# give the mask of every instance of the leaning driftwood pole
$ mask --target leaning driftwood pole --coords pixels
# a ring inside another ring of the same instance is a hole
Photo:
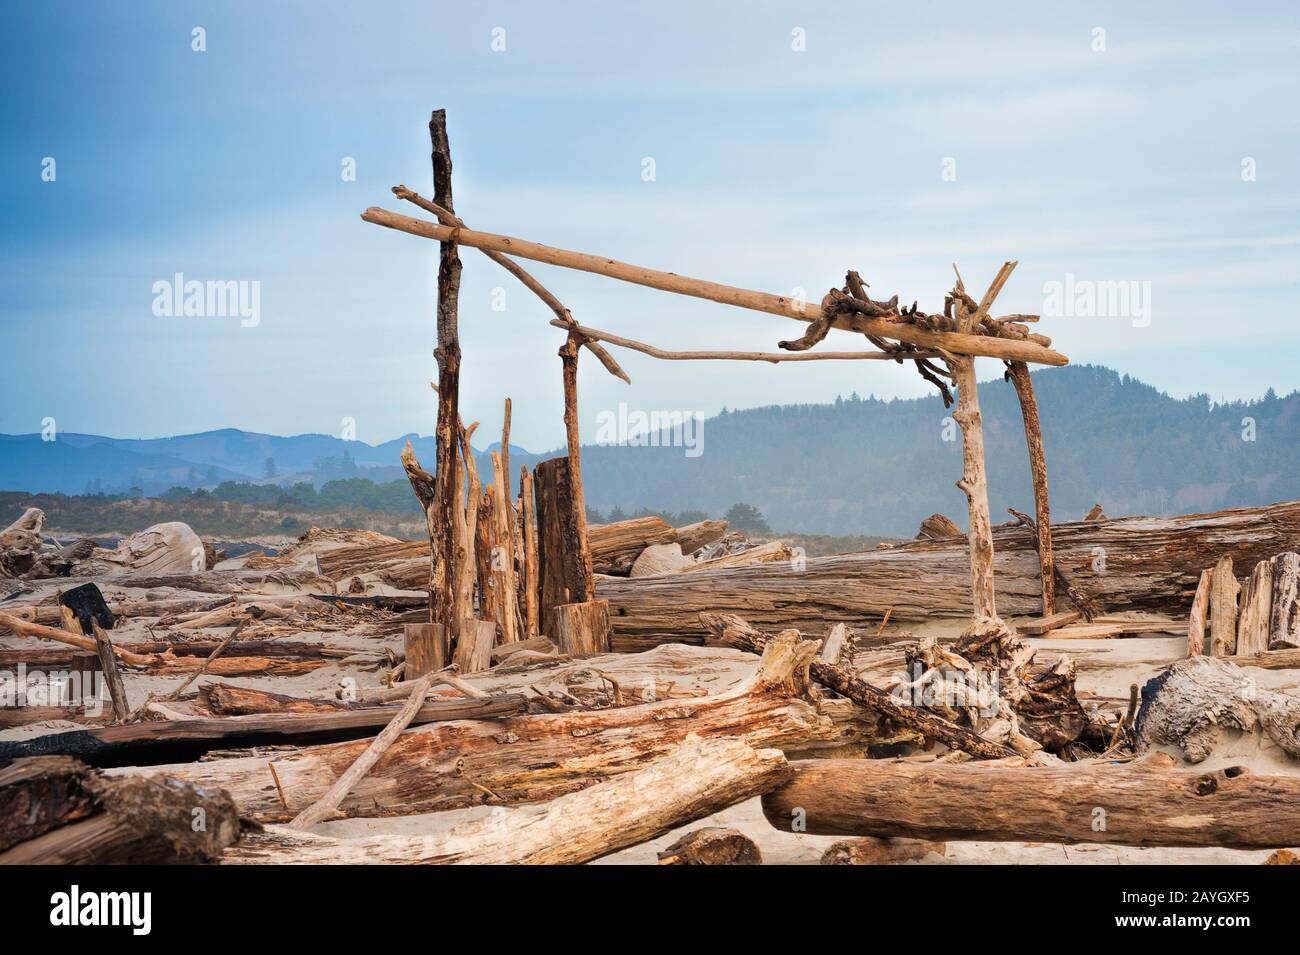
[[[298,814],[288,825],[293,829],[306,829],[330,818],[356,785],[389,749],[399,736],[410,724],[422,706],[429,690],[437,675],[433,673],[428,673],[419,679],[413,688],[409,698],[390,722],[361,755],[335,782],[326,793]]]
[[[804,301],[619,262],[611,258],[565,250],[513,237],[432,223],[372,206],[360,216],[364,221],[425,238],[441,241],[452,239],[462,245],[607,276],[640,285],[778,315],[805,322],[823,320],[821,303]],[[959,332],[931,331],[906,322],[852,313],[836,314],[831,321],[834,327],[961,354],[983,356],[1051,365],[1067,365],[1067,357],[1033,341]]]
[[[1038,409],[1028,366],[1022,361],[1007,362],[1007,376],[1015,388],[1021,409],[1029,460],[1035,508],[1037,543],[1042,582],[1042,614],[1047,617],[1055,612],[1055,577],[1054,573],[1047,474]]]

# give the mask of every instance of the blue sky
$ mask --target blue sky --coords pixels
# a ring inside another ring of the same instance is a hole
[[[458,211],[471,226],[758,289],[818,297],[855,267],[878,293],[938,310],[956,262],[970,285],[982,288],[1004,258],[1020,260],[997,311],[1040,312],[1046,283],[1065,280],[1150,282],[1151,324],[1119,318],[1046,317],[1040,326],[1074,362],[1104,363],[1172,392],[1233,399],[1300,388],[1300,4],[879,4],[52,3],[5,7],[0,49],[5,137],[0,169],[5,380],[0,432],[36,432],[48,416],[62,429],[140,438],[230,426],[275,433],[338,432],[344,417],[371,443],[432,426],[434,244],[360,222],[366,206],[397,207],[391,184],[431,192],[426,122],[432,107],[448,108]],[[559,342],[546,308],[475,251],[462,249],[463,415],[496,433],[504,396],[513,397],[515,443],[538,450],[561,444]],[[923,395],[927,386],[911,371],[880,363],[757,365],[663,363],[620,352],[634,386],[617,383],[591,362],[582,370],[582,429],[591,438],[599,411],[617,407],[698,410],[832,399],[838,394]],[[535,270],[584,323],[668,347],[769,349],[798,330],[787,321],[538,265]],[[154,316],[152,284],[181,272],[189,279],[259,281],[261,320]],[[838,332],[823,347],[854,350],[862,343]],[[193,28],[206,30],[206,52],[191,50]],[[45,156],[57,161],[55,182],[41,181]],[[344,157],[356,159],[356,181],[340,177]],[[655,181],[642,180],[643,158],[654,157]],[[493,29],[505,29],[505,51],[492,50]],[[505,288],[505,311],[492,310],[495,288]]]

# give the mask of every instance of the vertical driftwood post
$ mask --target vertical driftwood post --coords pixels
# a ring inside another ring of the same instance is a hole
[[[997,614],[993,568],[993,544],[989,511],[983,435],[974,357],[969,355],[951,355],[946,361],[958,391],[957,408],[952,415],[961,428],[963,443],[963,474],[957,485],[967,497],[973,609],[972,624],[962,637],[969,651],[977,651],[1011,632]],[[969,307],[970,300],[959,277],[952,297],[959,330],[970,334],[978,326],[1016,264],[1009,262],[1003,265],[979,305],[973,311]],[[1001,657],[1001,646],[999,642],[994,649],[995,656]]]
[[[570,487],[570,504],[573,510],[571,520],[579,549],[577,556],[582,568],[584,596],[579,599],[590,600],[594,593],[594,580],[591,556],[587,533],[585,499],[581,474],[580,449],[577,402],[577,371],[579,350],[581,339],[575,332],[570,331],[565,343],[559,351],[563,370],[564,416],[568,457],[568,479]]]
[[[1016,390],[1022,414],[1030,467],[1035,507],[1035,516],[1042,587],[1042,614],[1047,617],[1055,612],[1055,586],[1047,473],[1037,404],[1027,364],[1019,361],[1007,362],[1007,375]]]
[[[522,544],[521,555],[521,587],[526,633],[529,638],[540,635],[539,612],[540,583],[538,569],[538,544],[533,491],[533,477],[526,466],[520,465],[520,517]]]
[[[436,453],[431,522],[430,622],[444,624],[444,640],[449,642],[454,625],[455,547],[453,513],[457,496],[455,459],[457,455],[459,421],[458,400],[461,355],[458,334],[458,300],[461,266],[455,241],[440,242],[437,294],[437,347],[433,350],[439,373],[438,391],[439,401],[435,435]],[[453,213],[452,165],[444,110],[434,110],[429,123],[435,203]],[[444,646],[444,659],[449,657],[449,647]]]
[[[1210,654],[1216,656],[1230,656],[1236,653],[1238,616],[1238,600],[1239,586],[1235,577],[1232,557],[1226,554],[1216,564],[1211,573],[1210,602]]]
[[[497,617],[503,644],[520,640],[515,567],[513,506],[508,494],[508,481],[499,451],[493,451],[491,455],[493,474],[492,496],[493,500],[494,546],[491,555],[491,566],[499,612]]]
[[[569,479],[569,459],[564,456],[539,462],[533,472],[537,524],[540,609],[540,624],[546,634],[551,635],[553,610],[559,605],[584,602],[592,598],[580,558],[579,528],[573,521],[575,510],[571,498],[572,485]]]

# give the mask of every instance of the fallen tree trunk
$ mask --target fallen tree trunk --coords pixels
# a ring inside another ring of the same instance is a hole
[[[903,760],[814,760],[793,763],[793,780],[763,797],[763,812],[776,829],[822,835],[860,835],[940,840],[1021,841],[1056,843],[1105,843],[1142,846],[1215,846],[1244,849],[1294,845],[1300,826],[1300,777],[1256,776],[1239,766],[1211,772],[1176,769],[1171,757],[1159,754],[1122,766],[1099,760],[1049,767],[996,763],[919,763]]]
[[[572,711],[513,717],[491,721],[462,721],[426,725],[405,731],[338,808],[346,815],[410,814],[476,804],[526,802],[552,798],[642,766],[668,753],[689,735],[734,737],[756,747],[786,747],[841,741],[844,732],[832,719],[799,695],[807,689],[801,675],[818,644],[780,637],[771,639],[760,666],[750,679],[720,694],[689,699],[674,699],[602,710]],[[296,752],[189,764],[115,770],[123,774],[171,776],[228,790],[244,815],[262,821],[285,821],[319,798],[368,746],[366,740],[305,748]],[[272,761],[280,786],[277,791],[269,766]]]
[[[918,541],[861,554],[811,558],[799,569],[783,563],[626,580],[600,578],[596,596],[610,601],[613,650],[642,650],[661,642],[702,642],[708,634],[697,617],[702,610],[738,613],[763,630],[794,628],[820,634],[830,622],[865,628],[892,607],[892,618],[904,622],[936,617],[960,617],[971,600],[967,545],[964,537],[932,541]],[[1055,565],[1062,568],[1111,612],[1139,609],[1182,615],[1205,565],[1225,555],[1244,567],[1300,545],[1300,501],[1181,517],[1136,517],[1055,525],[1052,530]],[[994,529],[994,573],[1000,613],[1037,616],[1041,603],[1040,563],[1032,542],[1017,524]],[[1103,547],[1106,561],[1099,563],[1094,548]]]
[[[223,862],[234,864],[317,864],[321,863],[526,864],[553,865],[580,864],[659,837],[680,826],[708,816],[767,791],[787,778],[788,765],[780,751],[772,749],[755,750],[736,739],[702,740],[692,735],[661,759],[644,768],[540,805],[532,805],[459,824],[449,831],[409,836],[379,835],[343,840],[293,831],[279,826],[251,835],[225,854]]]
[[[167,779],[112,779],[64,756],[20,760],[0,769],[0,864],[146,864],[214,861],[240,837],[240,823],[233,803],[225,793]]]

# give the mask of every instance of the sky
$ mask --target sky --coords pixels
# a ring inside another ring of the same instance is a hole
[[[0,433],[35,433],[51,417],[59,430],[147,438],[227,427],[281,434],[341,432],[348,422],[370,444],[433,428],[435,243],[361,222],[369,205],[420,214],[388,191],[397,183],[432,194],[427,125],[431,109],[447,108],[457,212],[472,227],[759,290],[818,299],[855,268],[876,295],[938,311],[957,264],[968,286],[981,291],[1006,258],[1020,262],[994,312],[1045,313],[1037,328],[1075,363],[1103,363],[1174,394],[1229,400],[1300,389],[1300,3],[843,3],[313,3],[6,4],[0,34],[3,390]],[[478,252],[465,248],[461,308],[463,418],[499,434],[504,397],[513,398],[513,443],[541,452],[563,443],[559,332],[544,305]],[[913,397],[933,392],[912,370],[883,362],[665,363],[620,350],[630,387],[587,359],[580,370],[581,428],[589,441],[603,413],[619,408],[703,413],[852,394]],[[789,320],[624,284],[599,276],[525,263],[585,324],[668,348],[769,350],[800,332]],[[156,289],[179,274],[187,281],[257,283],[256,322],[229,315],[166,315]],[[1078,295],[1105,287],[1130,292],[1128,304],[1088,302]],[[862,339],[835,331],[820,348],[862,351]]]

